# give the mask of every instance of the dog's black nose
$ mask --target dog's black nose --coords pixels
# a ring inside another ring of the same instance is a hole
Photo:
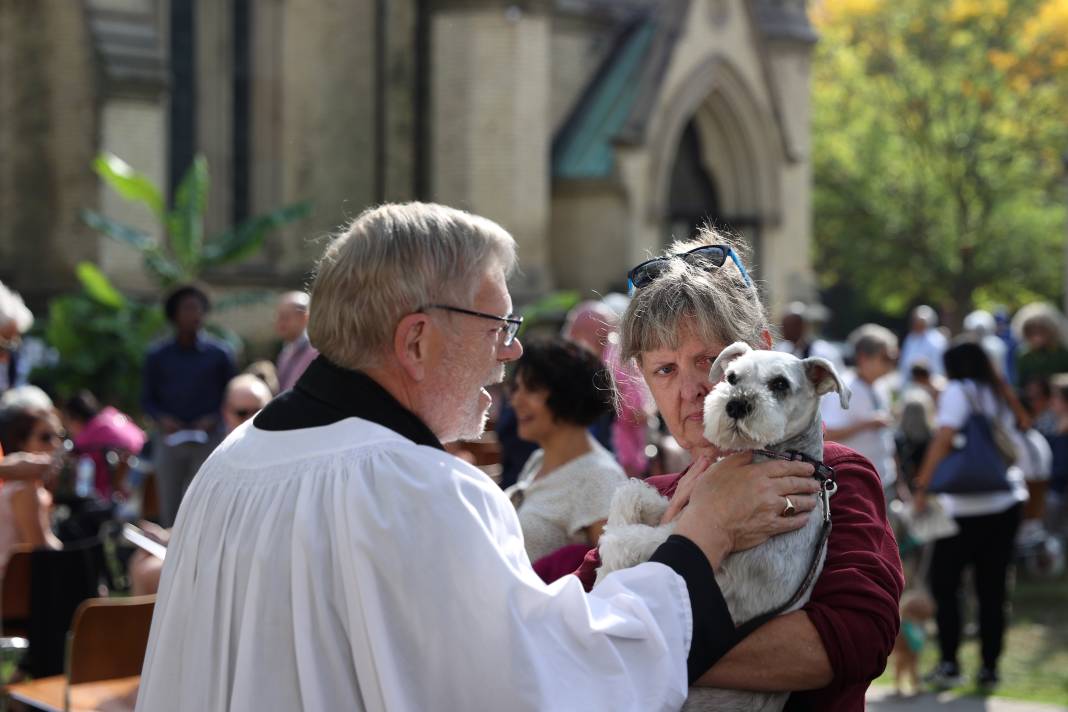
[[[747,400],[733,399],[727,402],[725,409],[728,416],[734,419],[740,419],[749,415],[753,409],[751,405]]]

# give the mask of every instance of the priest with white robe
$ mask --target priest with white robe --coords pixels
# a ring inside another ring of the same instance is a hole
[[[643,565],[611,574],[589,595],[574,576],[545,586],[531,568],[514,508],[485,473],[446,453],[440,443],[479,435],[491,401],[485,387],[502,379],[504,364],[522,353],[505,279],[515,263],[515,242],[501,227],[487,220],[437,205],[383,205],[359,215],[327,248],[317,268],[308,334],[321,355],[290,390],[234,432],[205,462],[182,502],[162,575],[137,707],[140,712],[203,710],[263,712],[305,710],[678,710],[691,682],[739,640],[712,571],[727,554],[803,524],[806,517],[780,517],[786,494],[801,512],[815,506],[809,465],[783,462],[749,464],[737,455],[709,467],[686,488],[690,502],[676,518],[676,533]]]

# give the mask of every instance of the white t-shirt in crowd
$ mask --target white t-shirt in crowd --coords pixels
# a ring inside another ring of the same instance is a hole
[[[1011,432],[1015,429],[1014,417],[1010,409],[997,398],[990,387],[982,386],[969,379],[965,380],[951,380],[939,399],[936,420],[937,427],[947,427],[958,430],[964,426],[972,411],[972,401],[989,417],[994,418]],[[1028,500],[1028,492],[1023,475],[1019,468],[1011,466],[1008,475],[1012,490],[978,494],[939,494],[939,500],[946,513],[951,516],[979,516],[1003,512],[1017,503]]]
[[[910,379],[913,364],[921,360],[926,362],[930,371],[934,375],[944,375],[944,366],[942,357],[947,347],[947,341],[944,335],[936,329],[930,328],[921,333],[911,332],[906,336],[902,345],[899,360],[898,369],[903,383],[907,383]]]
[[[852,393],[848,409],[842,409],[838,393],[827,393],[821,400],[821,412],[824,425],[829,429],[842,429],[863,421],[867,421],[879,415],[889,416],[890,396],[880,380],[870,385],[858,376],[855,371],[848,371],[842,380]],[[838,439],[841,444],[854,450],[869,459],[876,469],[885,489],[897,480],[896,449],[893,431],[890,426],[860,431],[851,437]]]
[[[584,542],[583,529],[606,518],[614,491],[628,479],[626,475],[611,453],[590,437],[591,451],[540,477],[535,478],[542,466],[544,451],[540,449],[534,452],[525,464],[516,483],[505,492],[516,502],[521,491],[522,501],[516,506],[528,556],[532,562],[570,543]]]

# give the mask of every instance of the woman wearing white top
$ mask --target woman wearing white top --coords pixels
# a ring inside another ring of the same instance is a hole
[[[506,491],[517,509],[528,555],[532,562],[570,544],[596,545],[608,514],[609,505],[615,489],[626,480],[626,475],[610,453],[591,436],[587,429],[611,405],[611,391],[604,366],[597,357],[580,346],[558,339],[529,344],[518,362],[512,384],[512,404],[516,413],[519,436],[541,446],[526,462],[515,485]]]
[[[929,681],[941,687],[956,686],[961,679],[957,658],[962,629],[959,599],[963,568],[973,566],[979,613],[982,662],[977,681],[982,688],[992,688],[998,684],[997,663],[1001,651],[1006,619],[1007,593],[1007,573],[1021,516],[1021,505],[1028,497],[1022,474],[1016,467],[1009,467],[1009,490],[970,494],[940,494],[939,500],[946,513],[954,517],[959,527],[958,535],[936,541],[930,568],[930,586],[936,602],[941,662],[928,677]],[[957,343],[944,353],[943,360],[949,382],[938,403],[937,429],[916,479],[915,503],[919,511],[925,506],[926,490],[938,465],[951,451],[954,437],[965,424],[974,407],[1011,431],[1015,426],[1013,413],[1004,395],[1006,387],[994,370],[986,354],[977,342],[970,340]]]

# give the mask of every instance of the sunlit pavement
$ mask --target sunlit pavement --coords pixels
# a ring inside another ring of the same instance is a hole
[[[925,712],[1068,712],[1068,708],[1061,706],[1001,699],[992,697],[986,698],[975,696],[956,697],[951,693],[934,694],[927,693],[912,697],[900,697],[895,695],[892,688],[884,687],[871,687],[867,695],[867,709],[882,712],[900,711]]]

